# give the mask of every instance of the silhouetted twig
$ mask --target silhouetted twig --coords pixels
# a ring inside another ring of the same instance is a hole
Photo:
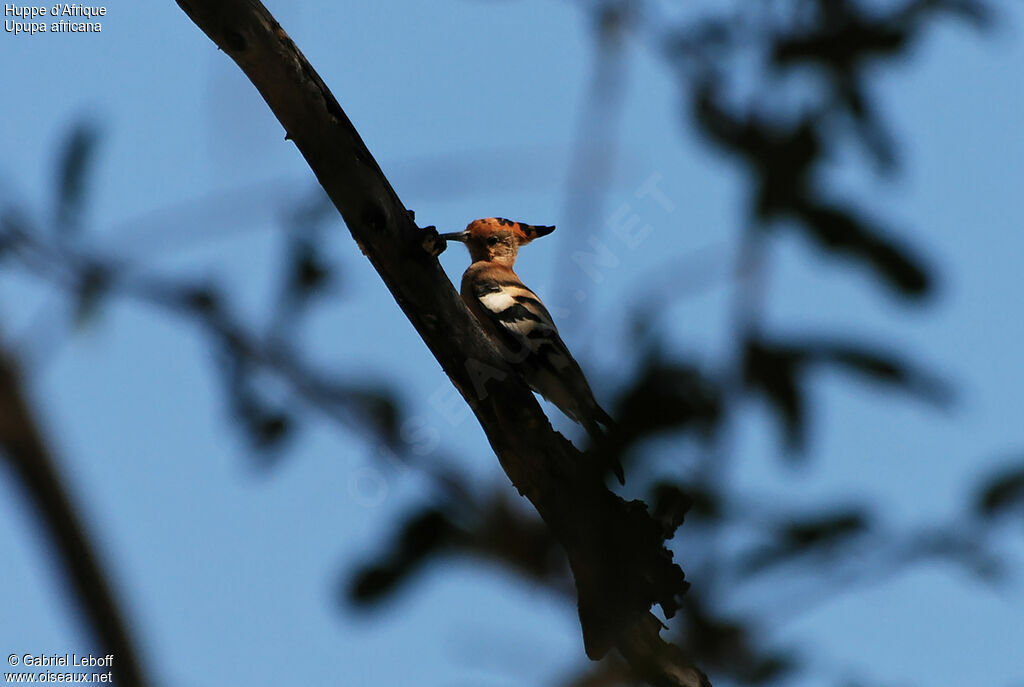
[[[128,687],[143,687],[149,683],[145,676],[131,631],[87,533],[78,516],[44,440],[21,383],[16,365],[5,350],[0,349],[0,448],[44,525],[75,593],[76,600],[102,648],[114,655],[112,670],[119,684]]]

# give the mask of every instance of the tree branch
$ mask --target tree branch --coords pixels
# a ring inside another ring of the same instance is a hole
[[[40,514],[72,583],[77,599],[102,647],[114,655],[113,670],[118,684],[127,687],[142,687],[146,684],[134,644],[115,597],[109,585],[83,526],[77,516],[27,402],[13,361],[0,348],[0,449],[10,462],[27,495]]]
[[[651,604],[659,603],[668,617],[674,614],[686,589],[683,573],[664,546],[665,528],[648,514],[642,501],[625,502],[605,487],[600,470],[552,428],[533,395],[492,346],[464,306],[435,258],[436,234],[418,228],[333,95],[295,45],[262,4],[255,0],[176,0],[189,17],[241,67],[274,112],[343,217],[358,245],[374,266],[411,323],[474,412],[502,466],[517,489],[530,500],[567,553],[576,584],[586,654],[596,661],[617,645],[636,671],[654,685],[708,685],[701,673],[687,666],[668,667],[665,659],[671,648],[659,637],[657,620],[650,613]]]

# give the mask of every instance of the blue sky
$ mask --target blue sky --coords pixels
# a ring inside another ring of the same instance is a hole
[[[256,470],[228,425],[205,343],[195,330],[137,303],[111,305],[93,327],[58,342],[32,368],[33,396],[76,499],[118,584],[154,677],[167,684],[382,684],[477,685],[548,684],[584,662],[574,608],[497,570],[454,562],[432,568],[416,588],[373,615],[342,613],[334,602],[339,570],[377,549],[396,513],[420,500],[425,486],[413,475],[375,462],[371,449],[325,422],[312,422],[288,459],[270,471]],[[1018,86],[1024,63],[1024,11],[1007,2],[992,34],[982,37],[949,22],[930,33],[911,61],[879,77],[879,102],[902,146],[904,166],[897,177],[870,178],[837,160],[834,179],[894,220],[940,271],[940,291],[926,308],[907,308],[852,267],[838,269],[792,235],[774,242],[767,321],[776,331],[849,333],[886,342],[947,374],[959,390],[954,407],[943,413],[834,375],[815,378],[810,469],[778,470],[775,427],[763,409],[751,405],[740,424],[735,469],[742,489],[799,505],[855,495],[885,503],[896,523],[920,524],[955,516],[969,476],[1024,446],[1020,295],[1024,96]],[[0,130],[0,195],[32,209],[48,208],[58,143],[70,124],[89,115],[104,134],[93,185],[89,241],[159,272],[218,275],[254,315],[269,295],[282,242],[276,223],[287,204],[307,192],[313,176],[242,73],[170,2],[108,4],[102,34],[0,36],[4,126]],[[556,291],[555,260],[573,228],[562,224],[568,158],[591,66],[589,24],[572,4],[546,1],[409,3],[384,0],[352,7],[326,1],[267,5],[330,86],[419,223],[454,230],[476,217],[500,215],[561,227],[522,255],[520,274],[541,295]],[[931,567],[820,604],[771,630],[780,640],[815,646],[812,663],[826,669],[849,666],[888,683],[1021,685],[1024,596],[1019,578],[995,593],[951,569]],[[726,250],[742,217],[742,179],[685,127],[671,73],[653,50],[630,45],[620,151],[608,212],[627,204],[655,231],[587,290],[589,313],[614,312],[619,291],[636,288],[659,255]],[[451,393],[441,372],[338,221],[332,251],[342,266],[338,297],[314,316],[303,332],[313,358],[358,379],[406,374],[405,401],[480,484],[506,483],[475,422],[448,422],[435,401]],[[7,474],[0,472],[0,609],[0,648],[16,653],[84,653],[90,649],[42,538]],[[715,361],[728,344],[725,285],[699,292],[673,308],[669,336],[679,349]],[[58,306],[53,291],[0,272],[0,333],[9,344],[33,340],[33,321]],[[612,346],[587,345],[594,332],[582,326],[568,345],[586,350],[587,368],[606,390],[622,379]],[[654,174],[675,203],[673,210],[636,199],[636,188]],[[468,259],[457,247],[441,259],[456,282]],[[737,609],[770,591],[761,587],[736,594]],[[377,493],[361,487],[366,475],[384,478]],[[622,320],[614,320],[607,338],[622,342]],[[1019,530],[1008,545],[1022,561]]]

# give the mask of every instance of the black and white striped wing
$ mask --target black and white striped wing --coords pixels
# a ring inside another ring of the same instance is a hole
[[[557,373],[572,365],[573,359],[560,337],[550,314],[537,296],[518,280],[479,279],[472,285],[472,294],[484,314],[499,334],[500,341],[506,349],[503,353],[510,362],[518,366]]]

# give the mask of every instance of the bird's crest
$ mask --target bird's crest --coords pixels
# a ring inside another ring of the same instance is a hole
[[[537,238],[551,233],[556,228],[552,225],[532,225],[503,218],[495,217],[475,220],[468,225],[466,231],[471,238],[481,239],[493,234],[509,230],[515,236],[519,245],[523,245]]]

